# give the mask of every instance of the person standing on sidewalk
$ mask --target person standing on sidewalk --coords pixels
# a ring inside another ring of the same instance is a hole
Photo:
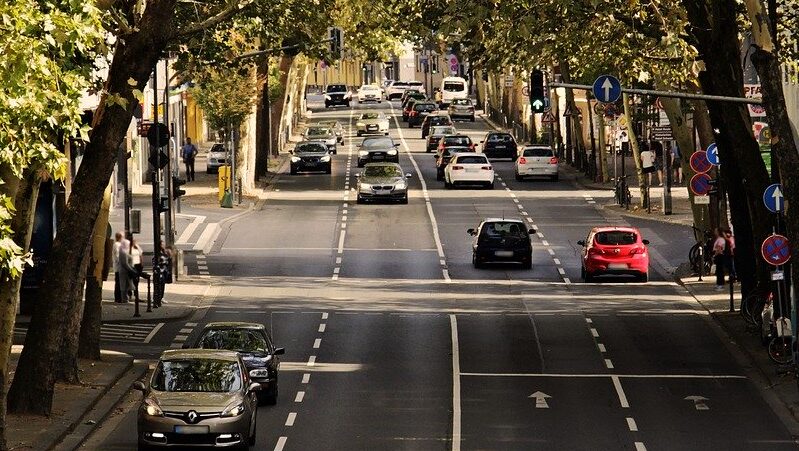
[[[186,167],[186,181],[195,181],[195,170],[194,168],[196,155],[198,154],[198,149],[191,143],[191,138],[187,137],[186,142],[183,146],[181,150],[181,156],[183,160]]]
[[[155,287],[155,298],[154,306],[159,308],[162,304],[165,291],[165,284],[172,283],[172,254],[162,241],[156,265],[153,271],[158,273],[158,281]]]
[[[126,303],[133,300],[133,278],[137,275],[136,270],[133,266],[130,251],[130,245],[128,240],[124,240],[119,248],[118,261],[118,269],[120,293],[122,298],[120,303]]]
[[[725,231],[722,227],[718,227],[714,230],[715,236],[713,247],[713,261],[715,266],[716,282],[716,290],[721,290],[724,288],[725,280],[725,267],[730,267],[729,264],[731,253],[731,248],[725,236]]]
[[[676,185],[682,185],[683,181],[683,174],[681,166],[681,154],[680,150],[679,145],[675,142],[671,148],[672,167],[673,173],[673,179]]]
[[[133,286],[134,297],[136,301],[140,301],[138,285],[143,272],[142,257],[143,253],[141,248],[135,240],[131,238],[130,253],[132,265],[135,270],[135,275],[132,280]]]
[[[727,266],[729,275],[730,283],[737,280],[737,273],[735,267],[734,257],[735,253],[735,241],[734,237],[730,228],[724,228],[724,234],[727,257]]]
[[[130,242],[124,237],[123,233],[117,232],[115,235],[115,241],[112,248],[112,259],[115,279],[114,292],[114,301],[118,303],[124,302],[122,293],[125,293],[122,289],[120,272],[121,270],[119,258],[120,250],[122,246],[129,246]]]

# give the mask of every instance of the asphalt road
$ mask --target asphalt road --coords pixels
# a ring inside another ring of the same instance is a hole
[[[528,450],[532,449],[613,450],[769,450],[796,449],[793,439],[699,307],[682,288],[667,279],[664,269],[680,264],[691,242],[690,230],[652,222],[637,224],[651,243],[653,257],[650,284],[633,283],[620,278],[589,285],[581,282],[577,242],[592,226],[625,221],[605,215],[595,202],[611,192],[578,190],[573,181],[563,175],[560,181],[514,181],[511,162],[494,163],[501,178],[494,190],[463,189],[447,190],[436,180],[432,155],[425,152],[419,131],[394,122],[390,134],[402,144],[400,163],[412,175],[409,205],[355,205],[356,138],[350,135],[333,160],[333,174],[281,175],[263,208],[236,221],[206,258],[215,288],[210,308],[191,320],[162,327],[147,345],[132,348],[140,358],[153,359],[160,350],[176,345],[175,335],[193,336],[206,321],[242,320],[266,323],[279,347],[285,345],[278,405],[259,410],[257,450]],[[476,271],[471,265],[470,237],[465,232],[486,216],[522,217],[536,229],[532,270],[506,265]],[[119,413],[110,418],[84,447],[88,449],[135,450],[135,408],[139,395],[131,392]],[[311,121],[335,117],[351,128],[359,109],[380,109],[397,114],[386,103],[328,111],[314,103]],[[488,127],[481,122],[456,124],[478,142]]]

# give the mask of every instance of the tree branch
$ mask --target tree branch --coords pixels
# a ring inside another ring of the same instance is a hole
[[[229,6],[215,15],[210,17],[199,23],[184,28],[178,31],[173,37],[174,38],[184,37],[189,35],[198,33],[215,26],[225,21],[234,16],[247,7],[254,3],[254,0],[245,0],[239,4],[238,0],[234,0]]]

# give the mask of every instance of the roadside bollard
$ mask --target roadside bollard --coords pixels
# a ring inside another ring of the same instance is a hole
[[[734,303],[734,282],[735,280],[732,275],[730,275],[729,280],[729,312],[735,312]]]
[[[147,284],[147,313],[152,312],[152,307],[151,286],[151,278],[148,273],[146,276]]]

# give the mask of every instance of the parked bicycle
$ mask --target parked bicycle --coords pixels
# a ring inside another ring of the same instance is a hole
[[[631,176],[626,175],[625,176],[621,176],[614,179],[614,196],[617,204],[626,208],[631,204],[632,200],[631,193],[627,182],[627,178]]]
[[[692,227],[697,242],[690,248],[688,257],[691,268],[694,273],[704,275],[710,274],[710,270],[713,263],[713,236],[711,232],[707,230],[703,231],[693,226]]]

